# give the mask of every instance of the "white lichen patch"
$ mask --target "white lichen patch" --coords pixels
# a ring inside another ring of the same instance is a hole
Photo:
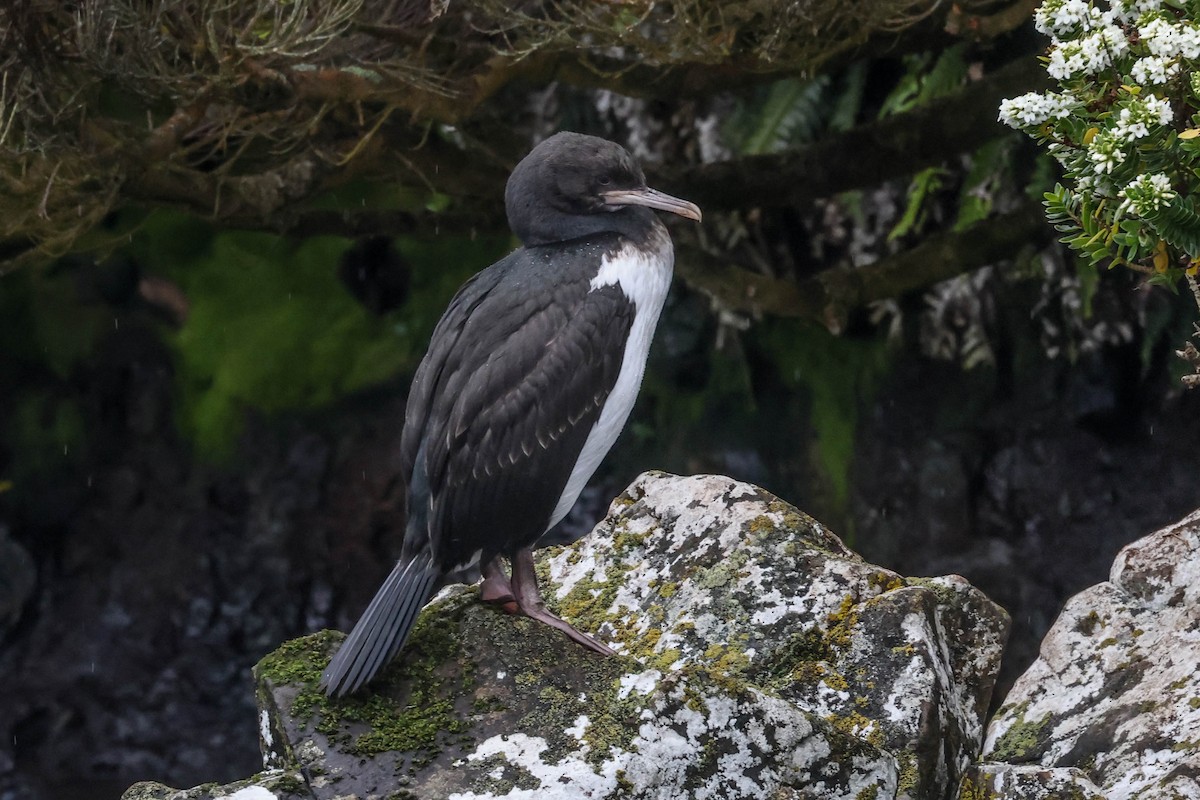
[[[264,787],[258,786],[253,786],[240,789],[230,794],[225,796],[225,800],[278,800],[277,795]]]
[[[274,755],[273,747],[274,743],[272,734],[270,714],[265,708],[260,711],[259,729],[260,737],[264,752],[264,760]]]
[[[606,762],[600,770],[593,770],[592,766],[582,758],[583,752],[570,753],[555,763],[548,763],[541,758],[548,747],[545,738],[529,736],[523,733],[493,736],[483,742],[466,758],[467,762],[482,761],[499,755],[506,763],[519,768],[539,782],[537,788],[515,788],[502,796],[510,800],[547,800],[558,797],[569,787],[572,794],[579,797],[603,797],[615,790],[617,783],[617,761]],[[468,792],[451,793],[447,800],[489,800],[495,796],[492,792]]]
[[[618,693],[618,699],[625,699],[635,692],[640,695],[648,694],[654,691],[662,677],[662,673],[655,668],[644,672],[624,675],[620,679]]]
[[[579,715],[576,719],[571,727],[567,728],[565,732],[569,735],[573,736],[576,740],[582,743],[584,742],[584,736],[590,724],[589,718],[585,715]],[[583,748],[587,748],[586,743]]]

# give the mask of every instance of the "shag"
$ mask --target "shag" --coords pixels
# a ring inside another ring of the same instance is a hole
[[[639,390],[650,344],[670,284],[674,258],[670,236],[651,208],[701,221],[698,206],[647,187],[642,169],[622,146],[597,137],[562,131],[539,144],[516,166],[505,188],[508,223],[523,246],[473,277],[458,291],[438,324],[412,383],[400,445],[408,514],[400,559],[326,669],[320,685],[331,697],[352,693],[369,681],[400,651],[421,609],[441,585],[482,573],[481,599],[548,624],[589,649],[609,656],[614,652],[547,611],[540,597],[531,552],[538,539],[566,515],[625,425]],[[501,557],[511,562],[511,578],[505,575]]]

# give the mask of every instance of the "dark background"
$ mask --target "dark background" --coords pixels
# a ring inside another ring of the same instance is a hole
[[[1014,624],[996,701],[1036,655],[1039,640],[1068,596],[1105,578],[1118,548],[1200,505],[1200,392],[1184,391],[1176,351],[1193,332],[1197,303],[1128,270],[1083,265],[1056,242],[1039,204],[1057,169],[1033,142],[995,123],[998,99],[1045,86],[1028,3],[975,0],[912,12],[912,4],[667,3],[621,4],[451,2],[444,10],[396,0],[303,51],[251,3],[237,4],[211,27],[186,3],[99,4],[134,16],[77,26],[78,3],[18,2],[0,10],[0,55],[15,121],[0,143],[0,746],[0,800],[105,800],[142,778],[180,787],[247,776],[260,768],[250,666],[287,639],[326,627],[348,628],[390,567],[396,541],[395,456],[409,379],[454,288],[512,247],[501,209],[504,176],[537,139],[564,128],[619,140],[644,162],[651,185],[700,203],[704,225],[671,220],[678,270],[632,421],[562,530],[582,535],[639,471],[717,472],[762,485],[830,526],[867,559],[907,575],[962,574],[1011,612]]]

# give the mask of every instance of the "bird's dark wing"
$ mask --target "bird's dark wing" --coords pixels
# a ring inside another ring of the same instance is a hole
[[[435,560],[446,570],[463,563],[479,550],[484,560],[531,544],[544,530],[582,448],[616,380],[636,308],[616,285],[591,290],[587,280],[548,263],[530,266],[528,250],[519,266],[501,261],[462,289],[439,325],[411,396],[402,446],[412,453],[410,513],[423,517]],[[410,520],[409,537],[416,535]]]

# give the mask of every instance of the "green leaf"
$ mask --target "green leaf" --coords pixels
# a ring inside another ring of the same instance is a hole
[[[1007,168],[1009,145],[1012,140],[1006,137],[992,141],[979,148],[973,156],[970,169],[964,179],[960,194],[958,215],[952,229],[959,231],[975,222],[987,217],[993,206],[990,186],[997,181]]]
[[[897,85],[884,101],[879,113],[880,118],[905,112],[932,99],[946,94],[960,87],[967,73],[967,64],[964,56],[966,44],[960,43],[943,50],[929,68],[930,56],[926,54],[904,57],[906,71]]]
[[[738,152],[744,154],[757,154],[777,151],[784,148],[812,141],[823,128],[828,111],[829,77],[822,76],[810,81],[791,79],[780,80],[754,94],[743,102],[722,128],[723,137]]]
[[[1200,217],[1192,200],[1181,195],[1177,195],[1168,207],[1146,214],[1146,220],[1160,236],[1172,246],[1193,258],[1200,257]]]
[[[916,174],[909,188],[906,208],[900,219],[887,236],[890,241],[905,235],[917,227],[924,218],[925,202],[928,197],[942,188],[946,170],[939,167],[930,167]]]

